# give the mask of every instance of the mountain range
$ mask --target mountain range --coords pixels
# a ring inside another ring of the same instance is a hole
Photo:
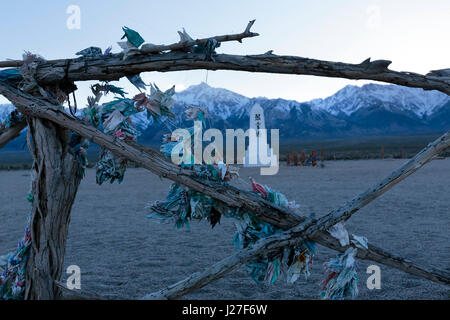
[[[255,103],[259,103],[265,111],[266,127],[280,130],[280,138],[287,140],[334,138],[349,138],[365,136],[401,135],[439,133],[450,129],[450,97],[442,92],[392,85],[368,84],[361,86],[348,85],[331,96],[324,99],[316,99],[306,102],[281,99],[269,99],[264,97],[250,98],[225,89],[212,87],[203,82],[175,94],[175,103],[171,111],[176,115],[176,119],[167,119],[158,124],[147,118],[145,112],[133,116],[133,121],[141,133],[138,141],[144,144],[160,144],[162,135],[178,127],[192,127],[192,121],[187,121],[183,111],[191,105],[207,108],[207,127],[221,129],[247,129],[249,125],[249,111]],[[13,108],[11,105],[0,105],[0,123]],[[24,136],[6,147],[15,148],[24,144]]]

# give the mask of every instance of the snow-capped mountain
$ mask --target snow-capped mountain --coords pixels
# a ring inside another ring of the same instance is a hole
[[[142,143],[160,143],[162,135],[178,127],[192,127],[192,121],[187,121],[183,112],[191,105],[207,108],[207,126],[219,129],[247,129],[249,124],[249,110],[257,102],[265,109],[266,127],[280,129],[280,137],[287,139],[302,139],[310,137],[322,138],[404,134],[437,133],[450,129],[450,97],[443,93],[393,85],[366,84],[361,87],[355,86],[346,86],[330,97],[304,102],[283,99],[249,98],[226,89],[209,87],[205,82],[190,87],[183,91],[176,93],[174,97],[175,101],[172,111],[176,115],[176,119],[165,119],[160,123],[155,123],[152,119],[148,119],[145,112],[133,116],[132,120],[142,133],[139,139]],[[4,120],[13,107],[9,105],[2,105],[0,109],[0,121]]]
[[[209,87],[206,83],[202,82],[201,84],[189,87],[189,88],[176,94],[174,98],[178,104],[187,105],[193,105],[206,107],[210,114],[214,114],[222,119],[226,119],[235,113],[236,110],[240,110],[249,103],[251,99],[226,89]]]
[[[392,85],[367,84],[361,87],[353,86],[349,85],[340,90],[336,94],[324,99],[317,99],[310,102],[315,108],[324,110],[334,115],[342,113],[349,116],[361,108],[367,108],[374,105],[380,106],[389,111],[396,112],[412,112],[420,117],[430,115],[438,108],[444,105],[450,100],[449,96],[438,91],[428,91],[418,88],[414,88]]]
[[[211,87],[204,83],[200,83],[176,94],[175,99],[174,113],[180,115],[189,104],[207,108],[210,125],[218,129],[235,128],[247,129],[249,110],[257,102],[264,108],[267,128],[279,128],[281,137],[296,139],[307,137],[344,137],[349,136],[440,132],[450,128],[450,97],[443,93],[436,91],[426,91],[422,89],[390,85],[368,84],[361,87],[355,86],[346,86],[335,94],[325,99],[317,99],[307,102],[299,102],[285,99],[249,98],[225,89]],[[177,126],[192,126],[179,115],[176,121]],[[154,135],[157,130],[153,124],[151,131]]]

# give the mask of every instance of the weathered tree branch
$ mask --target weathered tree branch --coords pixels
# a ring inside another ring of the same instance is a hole
[[[208,40],[213,39],[219,42],[236,41],[242,43],[242,39],[258,36],[260,34],[251,32],[250,30],[256,20],[251,20],[248,24],[244,32],[237,34],[233,34],[200,39],[189,41],[180,42],[169,45],[158,45],[144,44],[140,50],[141,54],[146,54],[159,53],[165,51],[175,51],[180,50],[191,47],[197,45],[204,45]],[[1,68],[1,62],[0,65]]]
[[[383,60],[372,61],[368,59],[359,64],[353,64],[327,61],[291,56],[279,56],[268,53],[260,55],[249,55],[245,56],[237,55],[219,54],[214,57],[214,61],[205,61],[203,54],[172,52],[162,54],[144,54],[130,57],[124,61],[121,55],[115,55],[108,57],[84,58],[48,61],[40,64],[37,70],[36,79],[40,85],[47,85],[57,83],[66,78],[71,81],[97,80],[110,81],[118,80],[123,77],[132,74],[154,71],[164,72],[201,69],[214,70],[230,70],[256,72],[284,74],[312,75],[317,76],[372,80],[412,87],[422,88],[426,90],[438,90],[450,95],[450,82],[448,77],[435,72],[425,75],[409,72],[400,72],[387,69],[391,61]]]
[[[293,215],[278,207],[272,207],[259,197],[254,198],[253,194],[229,187],[210,185],[197,181],[192,177],[190,171],[180,174],[184,178],[175,180],[178,174],[170,175],[169,172],[180,173],[184,172],[180,168],[166,161],[161,154],[150,149],[136,145],[130,145],[106,135],[91,126],[83,124],[77,119],[72,118],[64,112],[56,109],[52,106],[12,88],[5,87],[0,85],[0,92],[10,99],[22,112],[33,116],[44,117],[69,128],[103,147],[110,149],[116,154],[129,159],[157,174],[179,182],[201,192],[206,193],[213,198],[233,206],[244,207],[244,204],[253,203],[250,207],[264,207],[269,206],[269,210],[257,210],[247,209],[254,212],[263,220],[285,229],[304,221],[304,219]],[[449,132],[429,146],[382,182],[353,200],[357,204],[363,206],[421,167],[435,155],[449,146]],[[372,250],[371,254],[366,254],[367,258],[382,263],[381,259],[394,260],[390,258],[398,256],[382,251]],[[326,232],[320,232],[314,239],[319,243],[334,249],[340,245],[336,242],[331,245]],[[426,272],[419,271],[424,269],[411,263],[411,267],[407,270],[401,269],[410,273],[427,278],[434,281],[440,277],[426,276]],[[391,261],[385,264],[398,268],[402,268],[402,263]],[[285,217],[288,222],[280,218],[280,214]],[[366,193],[373,193],[374,198]]]
[[[21,131],[25,128],[27,124],[25,120],[9,128],[5,128],[1,129],[0,127],[0,149],[2,148],[8,143],[16,138],[20,136]]]
[[[241,56],[237,55],[220,54],[214,57],[216,61],[205,61],[204,55],[200,54],[177,52],[171,52],[157,55],[140,55],[131,57],[124,61],[120,57],[102,58],[86,58],[71,60],[66,60],[56,63],[43,63],[38,68],[36,78],[39,83],[46,84],[54,83],[64,79],[66,67],[69,66],[67,76],[70,81],[91,80],[118,80],[122,77],[130,74],[153,71],[163,72],[202,69],[213,70],[229,70],[270,73],[308,75],[354,79],[362,79],[373,80],[430,90],[438,90],[450,95],[450,82],[434,76],[431,77],[409,72],[402,72],[392,71],[387,68],[388,62],[384,60],[370,62],[370,58],[359,64],[353,64],[325,61],[292,56],[279,56],[271,54]]]
[[[203,54],[180,52],[184,48],[205,43],[209,38],[180,42],[169,45],[143,45],[138,54],[123,60],[123,53],[99,57],[84,57],[73,59],[61,59],[42,62],[37,69],[35,77],[40,86],[58,83],[64,80],[74,81],[93,80],[114,81],[131,74],[155,71],[163,72],[200,69],[213,70],[231,70],[268,73],[310,75],[318,76],[373,80],[428,90],[438,90],[450,95],[450,81],[448,75],[448,69],[436,70],[425,75],[409,72],[399,72],[387,69],[391,62],[387,60],[370,61],[370,58],[359,64],[354,64],[319,60],[293,56],[278,56],[269,51],[265,54],[244,56],[238,55],[219,54],[214,56],[214,61],[206,61]],[[219,42],[230,41],[240,41],[245,38],[259,35],[249,31],[255,20],[251,20],[243,33],[211,37]],[[20,67],[24,61],[0,61],[0,68],[7,67]]]
[[[259,34],[250,31],[251,28],[256,20],[250,20],[243,33],[235,34],[231,34],[193,40],[191,41],[182,41],[168,45],[156,45],[148,43],[143,44],[141,49],[137,50],[142,54],[153,54],[162,52],[167,51],[177,51],[197,45],[204,45],[208,40],[213,39],[219,42],[237,41],[241,43],[244,38],[249,38],[259,36]],[[23,60],[8,60],[6,61],[0,61],[0,68],[16,68],[21,66],[24,64]],[[59,59],[55,60],[48,60],[47,63],[50,64],[67,63],[69,59]],[[113,57],[120,58],[124,57],[122,53],[121,53],[110,55]]]

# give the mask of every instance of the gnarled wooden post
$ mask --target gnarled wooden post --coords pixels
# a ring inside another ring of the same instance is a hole
[[[28,123],[32,142],[31,150],[34,158],[34,163],[33,167],[35,178],[32,184],[32,194],[34,198],[30,223],[32,247],[27,265],[27,271],[25,299],[58,299],[61,294],[60,289],[54,284],[54,280],[60,280],[64,263],[65,249],[71,210],[78,188],[81,179],[78,162],[72,153],[69,144],[70,139],[69,131],[47,120],[33,117],[28,119]]]

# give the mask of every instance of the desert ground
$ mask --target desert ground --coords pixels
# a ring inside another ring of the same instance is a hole
[[[65,266],[80,265],[82,289],[92,291],[112,299],[135,299],[179,281],[235,252],[232,242],[235,231],[233,220],[225,218],[212,230],[207,222],[193,222],[190,229],[177,229],[172,225],[158,224],[146,218],[148,211],[146,205],[155,200],[165,198],[171,182],[160,178],[141,168],[128,169],[123,184],[95,185],[95,170],[89,169],[81,185],[73,208],[65,261]],[[442,269],[450,270],[450,218],[450,159],[433,161],[358,212],[346,225],[350,233],[366,236],[371,243],[425,265],[432,265]],[[259,176],[259,169],[241,169],[242,187],[248,189],[247,179],[249,175],[286,194],[289,199],[301,204],[305,216],[314,213],[318,217],[341,205],[385,176],[407,160],[401,159],[391,160],[366,160],[326,161],[325,168],[293,167],[282,166],[276,176]],[[319,299],[320,283],[324,276],[323,263],[336,254],[331,250],[319,246],[309,279],[301,278],[292,286],[280,279],[273,285],[255,284],[242,267],[216,282],[183,298],[186,299]],[[450,299],[450,288],[368,261],[359,261],[359,299]],[[30,182],[29,171],[0,171],[0,255],[13,251],[23,232],[29,208],[26,198]],[[370,290],[366,288],[367,268],[371,263],[381,266],[381,290]]]

